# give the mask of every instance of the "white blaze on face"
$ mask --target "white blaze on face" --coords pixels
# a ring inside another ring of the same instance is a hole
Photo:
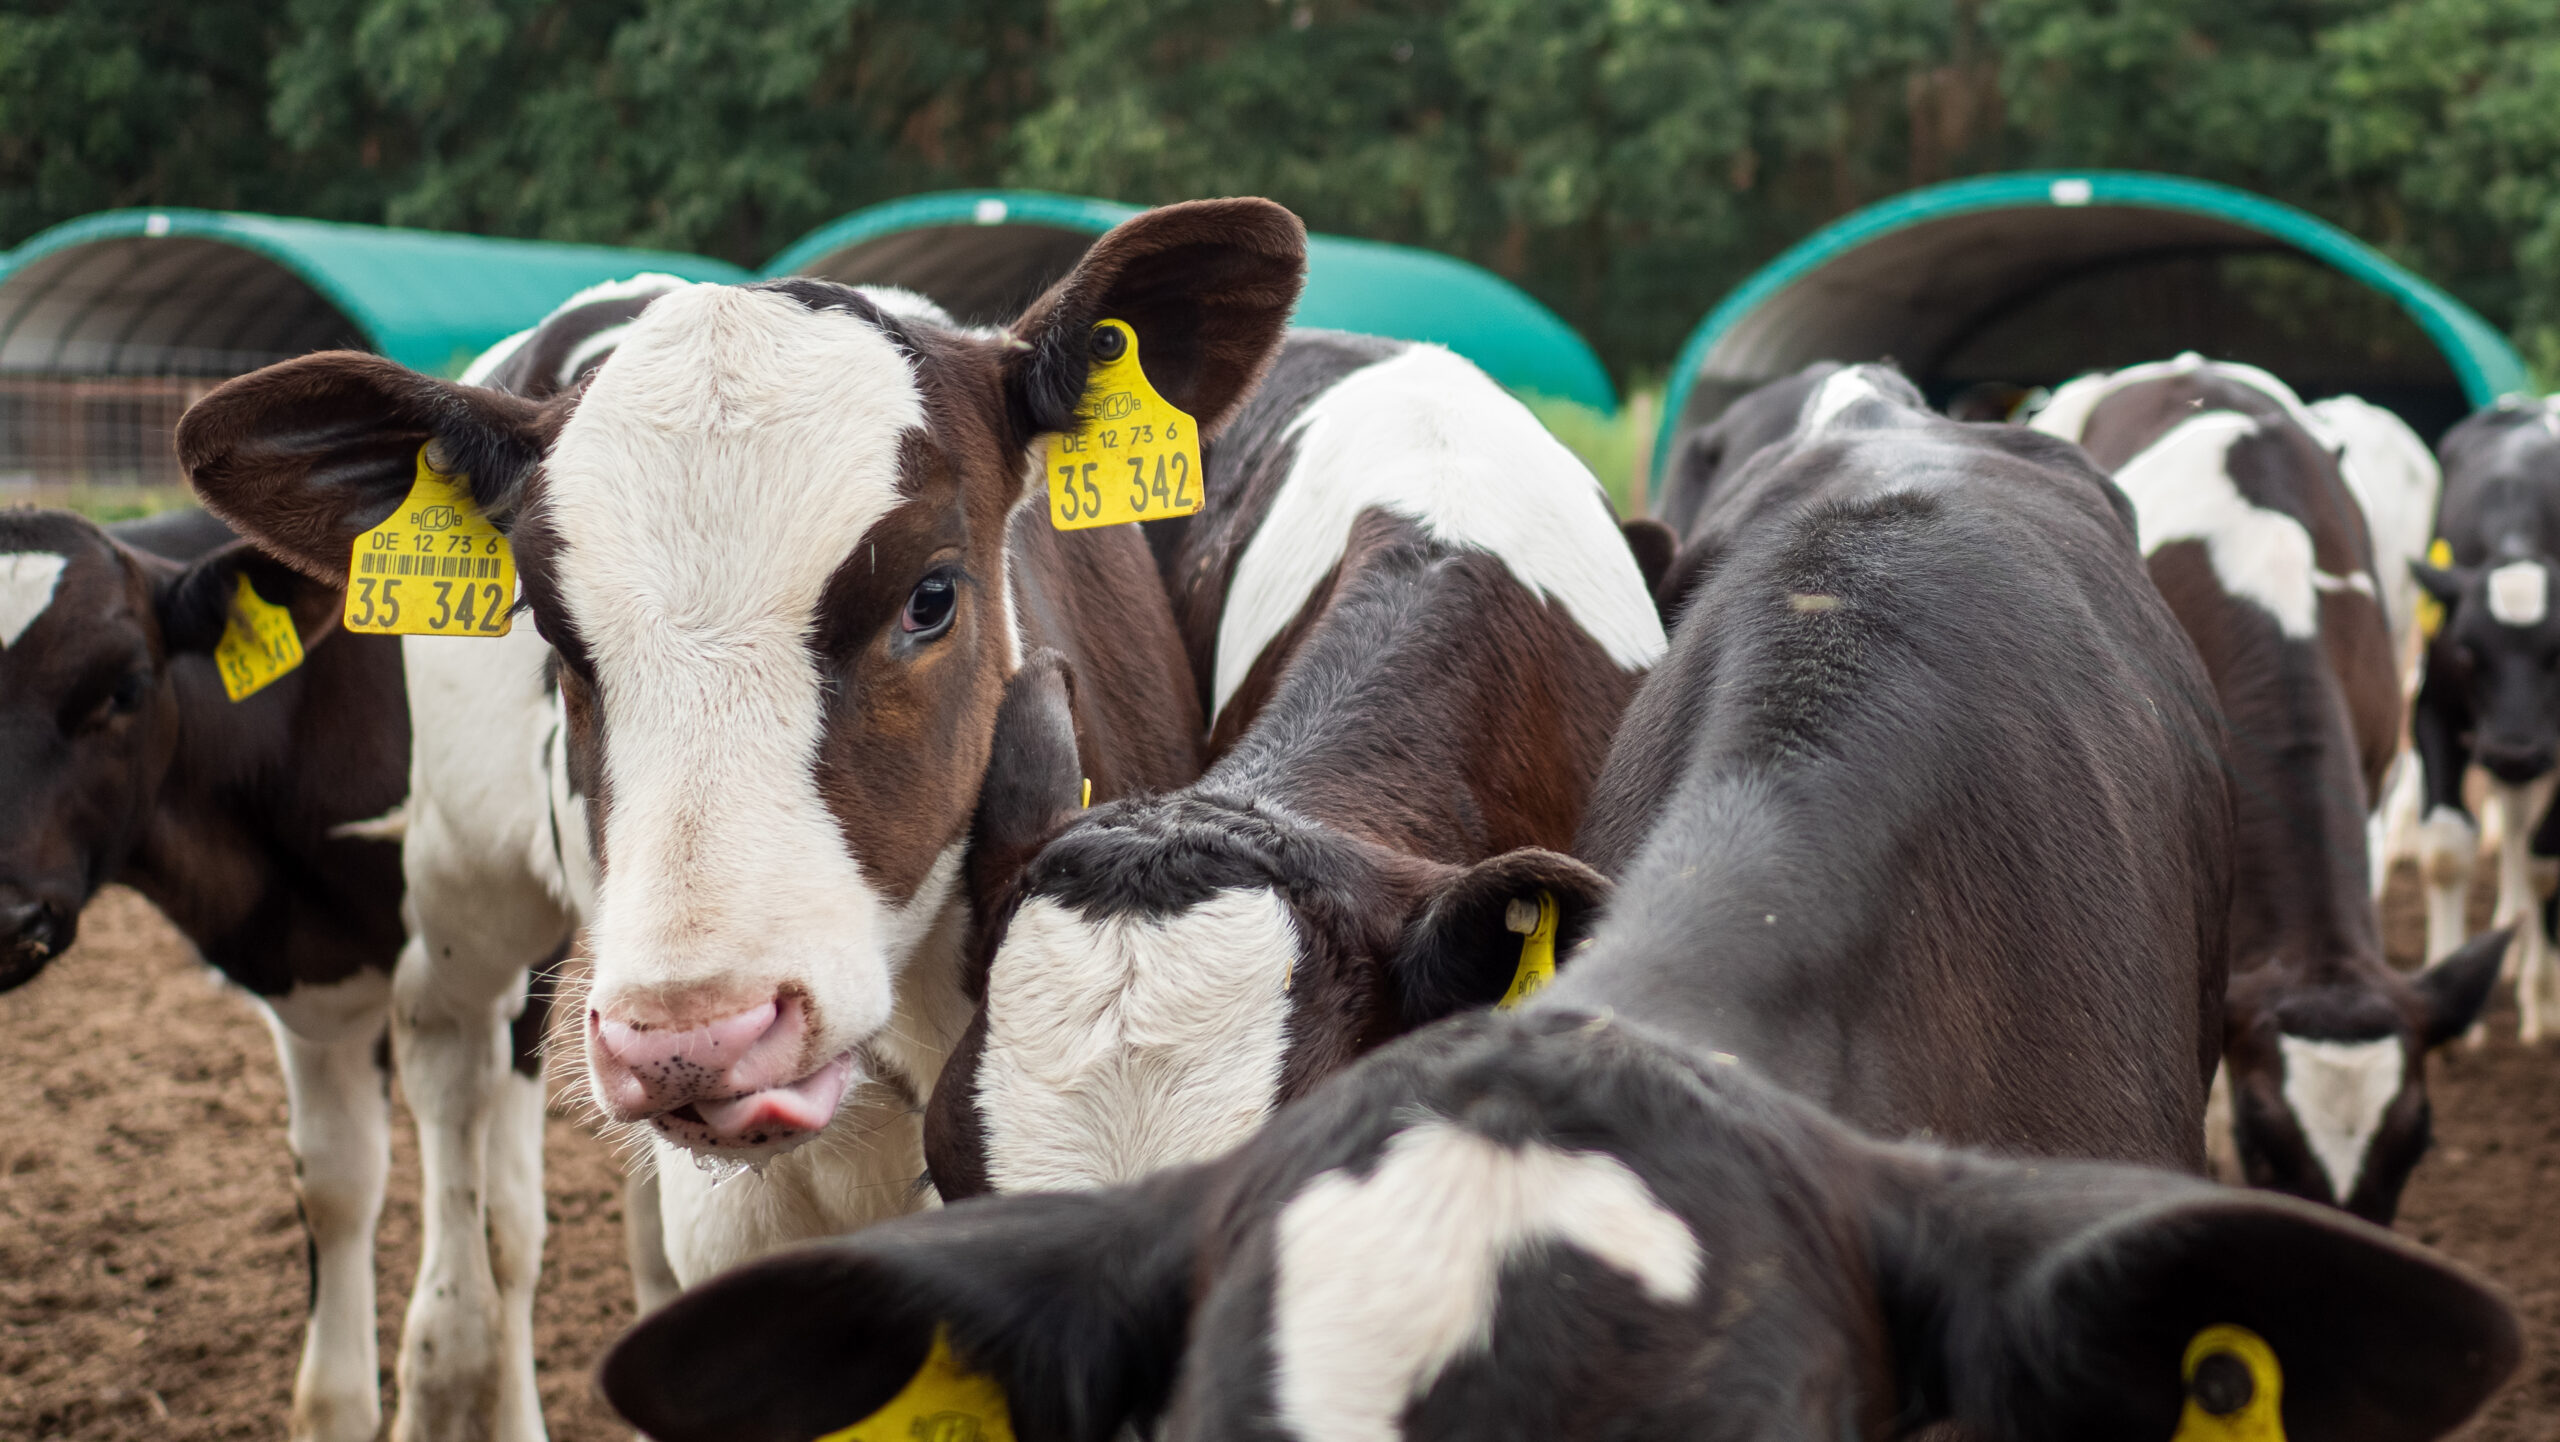
[[[2232,412],[2209,412],[2180,424],[2123,466],[2114,478],[2136,509],[2140,548],[2147,557],[2169,543],[2202,540],[2217,578],[2226,593],[2266,610],[2289,639],[2309,639],[2318,635],[2318,591],[2353,586],[2352,581],[2318,572],[2310,533],[2292,516],[2251,504],[2239,491],[2228,470],[2228,454],[2237,443],[2259,432],[2257,421]]]
[[[2492,617],[2503,625],[2520,628],[2539,626],[2548,614],[2548,573],[2538,563],[2518,560],[2490,571],[2486,581],[2486,601]]]
[[[1299,951],[1295,921],[1274,890],[1227,890],[1171,916],[1122,915],[1088,919],[1048,898],[1030,899],[1013,917],[987,978],[987,1028],[976,1085],[991,1183],[999,1191],[1078,1189],[1130,1180],[1159,1168],[1218,1156],[1251,1135],[1272,1108],[1288,1043],[1288,989]]]
[[[595,665],[610,799],[593,939],[597,1005],[607,1010],[641,995],[709,991],[733,1009],[759,1004],[786,981],[807,988],[832,1051],[865,1039],[890,1017],[893,971],[932,923],[938,897],[896,908],[863,877],[815,783],[825,684],[806,642],[822,587],[898,499],[900,439],[925,421],[911,365],[890,339],[854,314],[807,309],[779,293],[691,285],[660,298],[624,331],[621,347],[597,373],[546,463],[545,505],[561,544],[556,564],[560,601]]]
[[[1649,666],[1667,649],[1660,617],[1602,491],[1591,474],[1528,410],[1475,366],[1437,346],[1417,345],[1347,375],[1316,397],[1291,427],[1297,454],[1289,476],[1235,567],[1216,641],[1212,718],[1223,709],[1267,646],[1288,626],[1342,555],[1357,517],[1373,508],[1409,519],[1442,544],[1480,550],[1498,558],[1519,583],[1565,611],[1617,665],[1631,670]]]
[[[53,552],[18,552],[0,554],[0,649],[14,644],[49,606],[67,557]]]
[[[1697,1295],[1705,1255],[1696,1237],[1620,1159],[1603,1153],[1567,1151],[1535,1142],[1516,1149],[1442,1122],[1398,1133],[1367,1178],[1336,1170],[1317,1177],[1286,1205],[1278,1220],[1274,1312],[1274,1389],[1282,1423],[1305,1442],[1394,1442],[1403,1411],[1463,1354],[1490,1345],[1501,1269],[1522,1252],[1556,1244],[1574,1247],[1640,1283],[1650,1300],[1667,1306],[1687,1304]]]
[[[2405,1050],[2397,1037],[2361,1042],[2320,1041],[2285,1035],[2279,1038],[2285,1067],[2284,1096],[2341,1205],[2351,1196],[2362,1171],[2366,1151],[2405,1080]]]

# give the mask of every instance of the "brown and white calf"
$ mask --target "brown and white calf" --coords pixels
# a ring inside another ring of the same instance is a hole
[[[2191,359],[2145,370],[2089,406],[2077,436],[2133,502],[2151,575],[2202,655],[2229,729],[2239,845],[2225,1046],[2232,1140],[2247,1180],[2388,1222],[2428,1141],[2425,1052],[2469,1028],[2485,1000],[2506,938],[2492,934],[2412,979],[2387,963],[2369,882],[2367,815],[2398,743],[2401,690],[2363,518],[2333,451],[2300,420],[2294,399],[2261,374]]]
[[[265,558],[202,512],[182,512],[105,530],[68,512],[0,510],[0,987],[23,986],[72,944],[81,910],[102,884],[122,882],[151,899],[207,961],[256,1000],[271,1026],[287,1083],[296,1186],[313,1269],[310,1318],[294,1386],[288,1435],[300,1442],[370,1440],[379,1426],[373,1245],[389,1161],[389,1082],[383,1045],[392,969],[403,941],[399,852],[366,823],[401,803],[408,763],[400,649],[388,639],[333,633],[339,594]],[[228,699],[212,658],[240,575],[268,601],[289,607],[308,647],[302,665],[236,704]]]
[[[1100,798],[1182,785],[1197,773],[1201,728],[1180,641],[1148,547],[1129,527],[1057,534],[1034,504],[1032,447],[1077,420],[1098,321],[1126,321],[1157,391],[1211,429],[1239,403],[1275,351],[1304,272],[1302,227],[1268,201],[1232,200],[1165,207],[1117,227],[1008,330],[961,331],[912,298],[805,281],[682,288],[651,301],[584,387],[541,402],[439,381],[362,355],[309,356],[231,383],[196,406],[181,429],[180,450],[207,501],[315,576],[342,577],[350,542],[405,494],[415,456],[430,439],[514,541],[530,616],[557,652],[566,785],[584,799],[596,870],[586,1031],[595,1099],[610,1117],[656,1134],[668,1260],[684,1281],[785,1242],[858,1226],[924,1201],[917,1110],[971,1009],[958,970],[970,916],[961,874],[1001,697],[1026,653],[1055,649],[1074,669],[1077,749]],[[756,1172],[717,1187],[686,1155]]]
[[[2194,1158],[2228,871],[2229,818],[2205,678],[2142,568],[2128,515],[2083,456],[2046,436],[1931,417],[1898,378],[1848,371],[1825,383],[1834,406],[1782,465],[1737,478],[1758,496],[1631,711],[1611,764],[1640,843],[1587,951],[1526,1007],[1458,1016],[1382,1047],[1290,1105],[1228,1157],[1102,1191],[985,1197],[760,1263],[696,1289],[633,1329],[602,1367],[604,1394],[661,1442],[798,1442],[860,1422],[905,1387],[937,1344],[997,1393],[1023,1442],[1470,1439],[1811,1439],[1865,1442],[1918,1435],[2154,1442],[2180,1434],[2427,1439],[2460,1422],[2516,1365],[2517,1322],[2488,1287],[2414,1246],[2334,1211],[2139,1167],[1960,1153],[1857,1135],[1804,1099],[1815,1094],[1882,1129],[1959,1128],[2000,1150]]]
[[[944,1195],[1096,1186],[1226,1151],[1267,1115],[1381,1041],[1454,1010],[1498,1001],[1515,980],[1524,940],[1506,927],[1551,895],[1569,946],[1603,883],[1565,855],[1618,715],[1665,641],[1644,581],[1595,479],[1515,400],[1471,364],[1440,347],[1315,331],[1292,336],[1268,380],[1217,444],[1204,511],[1187,519],[1173,569],[1191,651],[1205,681],[1216,763],[1189,789],[1076,811],[1076,773],[1068,747],[1007,829],[1035,854],[982,944],[984,1010],[946,1070],[927,1122],[928,1161]]]

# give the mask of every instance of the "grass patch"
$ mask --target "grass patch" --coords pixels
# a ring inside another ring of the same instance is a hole
[[[1636,391],[1619,411],[1611,416],[1573,402],[1534,396],[1524,398],[1541,423],[1584,463],[1602,483],[1621,517],[1643,513],[1641,476],[1649,462],[1655,422],[1659,414],[1659,389]]]

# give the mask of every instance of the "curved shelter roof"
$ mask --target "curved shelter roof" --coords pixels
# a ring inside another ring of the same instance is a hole
[[[2190,351],[2263,365],[2310,397],[2352,390],[2398,410],[2425,434],[2528,382],[2523,362],[2498,331],[2453,297],[2327,222],[2265,197],[2211,182],[2136,172],[2081,171],[1998,174],[1913,190],[1835,221],[1780,255],[1725,297],[1691,335],[1671,373],[1655,460],[1657,476],[1683,429],[1710,420],[1743,391],[1814,361],[1894,359],[1938,401],[1979,381],[2050,385],[2076,374]]]
[[[802,238],[768,264],[767,275],[801,274],[855,284],[894,284],[929,296],[963,320],[985,324],[1007,320],[1075,264],[1094,237],[1140,212],[1138,207],[1038,191],[992,190],[925,194],[878,205],[842,217]],[[1616,394],[1595,353],[1562,319],[1511,283],[1472,264],[1432,251],[1327,235],[1309,236],[1309,279],[1295,318],[1297,324],[1437,342],[1474,361],[1506,387],[1614,411]]]
[[[370,349],[419,370],[452,374],[487,345],[533,322],[585,286],[651,269],[716,282],[747,279],[747,272],[719,260],[677,253],[506,239],[185,208],[97,213],[44,231],[0,258],[0,372],[85,375],[229,375],[319,348]]]

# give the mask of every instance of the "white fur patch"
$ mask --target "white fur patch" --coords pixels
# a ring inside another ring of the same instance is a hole
[[[1798,431],[1805,433],[1819,432],[1850,407],[1866,400],[1884,400],[1883,396],[1866,377],[1864,367],[1849,367],[1828,376],[1807,400],[1799,417]]]
[[[2341,471],[2366,520],[2394,639],[2395,657],[2410,658],[2416,644],[2417,587],[2407,563],[2424,558],[2432,533],[2442,483],[2441,472],[2430,449],[2395,413],[2353,396],[2338,396],[2315,402],[2309,408],[2342,443]]]
[[[1705,1255],[1695,1235],[1622,1160],[1604,1153],[1567,1151],[1536,1142],[1516,1149],[1441,1122],[1398,1133],[1366,1179],[1341,1170],[1319,1175],[1285,1206],[1278,1221],[1273,1342],[1276,1400],[1283,1425],[1307,1442],[1394,1442],[1403,1410],[1463,1354],[1490,1346],[1502,1267],[1522,1253],[1555,1243],[1574,1247],[1636,1280],[1657,1304],[1684,1305],[1697,1296]]]
[[[1293,470],[1235,568],[1217,639],[1212,717],[1222,710],[1263,652],[1297,615],[1344,551],[1354,521],[1373,507],[1413,521],[1441,544],[1478,549],[1501,560],[1515,580],[1564,610],[1621,668],[1650,666],[1667,647],[1659,616],[1605,497],[1591,473],[1519,403],[1470,363],[1437,346],[1417,345],[1346,376],[1315,398],[1290,429],[1298,447]]]
[[[2539,564],[2529,561],[2517,561],[2495,568],[2487,578],[2486,600],[2492,617],[2503,625],[2520,628],[2538,626],[2548,615],[2548,575]]]
[[[2136,508],[2140,547],[2147,557],[2166,544],[2189,540],[2204,541],[2217,578],[2228,594],[2255,604],[2273,616],[2286,636],[2304,640],[2317,635],[2320,576],[2315,567],[2313,540],[2300,522],[2281,512],[2254,506],[2243,497],[2228,472],[2227,457],[2235,443],[2258,432],[2258,422],[2233,412],[2209,412],[2180,424],[2122,467],[2114,479]]]
[[[2341,442],[2324,417],[2305,404],[2288,384],[2263,369],[2241,363],[2207,360],[2196,352],[2186,352],[2170,360],[2140,364],[2112,372],[2100,372],[2078,377],[2059,388],[2028,422],[2031,428],[2075,442],[2081,441],[2090,417],[2103,401],[2129,387],[2174,376],[2210,373],[2254,389],[2274,400],[2326,450],[2336,452]]]
[[[1172,917],[1114,916],[1091,921],[1050,899],[1034,898],[1017,911],[988,973],[987,1032],[976,1085],[992,1183],[1001,1192],[1086,1188],[1130,1180],[1158,1168],[1218,1156],[1249,1136],[1271,1110],[1287,1048],[1288,986],[1299,951],[1295,923],[1283,901],[1269,888],[1228,890]]]
[[[0,649],[14,644],[50,604],[67,557],[54,552],[19,552],[0,554]]]
[[[824,1029],[813,1052],[838,1051],[869,1039],[890,1018],[894,977],[907,958],[895,946],[896,910],[862,873],[815,785],[826,685],[806,644],[820,592],[837,565],[898,502],[900,438],[925,423],[921,396],[906,356],[873,325],[841,311],[813,311],[778,293],[722,286],[684,286],[650,305],[597,373],[546,462],[548,515],[561,539],[557,590],[597,669],[611,797],[593,929],[595,1004],[609,1011],[639,995],[705,994],[748,1005],[790,982],[806,989]]]
[[[2401,1041],[2394,1036],[2366,1042],[2318,1041],[2287,1035],[2279,1037],[2285,1068],[2284,1095],[2301,1126],[2312,1152],[2330,1181],[2334,1197],[2342,1204],[2354,1191],[2368,1148],[2391,1102],[2403,1087],[2406,1056]]]

